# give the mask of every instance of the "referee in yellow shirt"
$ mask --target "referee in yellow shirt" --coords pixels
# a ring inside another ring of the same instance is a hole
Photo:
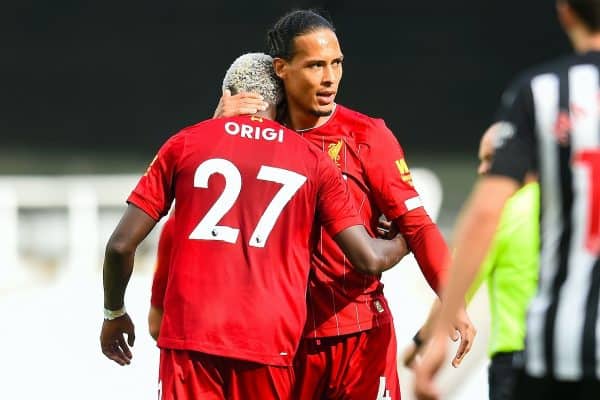
[[[488,350],[490,360],[489,375],[489,400],[511,400],[517,374],[513,366],[513,359],[521,356],[524,349],[527,307],[537,287],[539,262],[539,187],[535,175],[529,175],[526,180],[526,184],[511,197],[505,206],[492,244],[482,265],[479,274],[467,294],[467,301],[470,301],[483,282],[487,282],[491,316],[491,329]],[[488,129],[481,139],[478,156],[480,160],[478,172],[481,176],[487,174],[492,163],[496,142],[502,139],[504,126],[501,122],[493,125]],[[415,337],[413,346],[405,352],[405,364],[411,362],[416,351],[427,337],[431,326],[431,315],[427,322]]]

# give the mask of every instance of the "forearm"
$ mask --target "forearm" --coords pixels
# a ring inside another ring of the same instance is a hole
[[[476,186],[476,188],[458,221],[454,236],[456,247],[442,299],[441,319],[446,323],[451,320],[465,301],[465,295],[475,279],[492,242],[505,201],[514,193],[518,187],[514,182],[505,178],[486,178]]]
[[[124,299],[124,294],[133,269],[135,251],[140,243],[152,229],[156,223],[150,216],[136,206],[130,204],[127,208],[121,220],[110,238],[106,247],[103,269],[104,301],[105,308],[112,310],[120,309],[123,305]]]
[[[457,243],[469,244],[466,246],[458,246],[455,251],[446,286],[442,296],[442,304],[441,319],[446,323],[450,323],[458,311],[465,304],[465,295],[476,277],[481,263],[485,256],[494,234],[497,219],[490,215],[474,213],[467,213],[458,224],[455,235]]]
[[[441,233],[438,228],[431,220],[423,209],[412,211],[396,219],[394,222],[407,241],[409,247],[412,251],[419,266],[422,271],[425,278],[432,289],[439,294],[445,278],[448,264],[450,259],[450,253],[447,245]]]
[[[104,308],[111,310],[117,310],[124,306],[124,294],[133,269],[134,251],[124,251],[114,247],[109,243],[106,250],[103,271],[104,299]]]
[[[371,238],[363,225],[348,228],[334,236],[334,239],[346,255],[353,266],[357,270],[368,274],[377,275],[397,264],[409,251],[407,246],[403,238],[399,236],[391,240],[384,240]]]
[[[387,240],[371,239],[372,247],[374,251],[374,259],[373,259],[370,273],[378,275],[396,265],[403,257],[407,255],[410,251],[405,241],[400,237],[393,238],[395,239]]]

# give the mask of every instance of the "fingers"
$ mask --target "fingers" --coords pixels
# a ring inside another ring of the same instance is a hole
[[[415,392],[417,400],[440,400],[439,393],[432,379],[425,381],[417,382]]]
[[[417,366],[417,370],[415,378],[415,392],[417,400],[440,400],[440,395],[434,381],[434,375],[427,368],[423,369]]]
[[[127,343],[132,347],[134,346],[135,338],[135,334],[133,325],[127,333],[128,337]]]
[[[265,102],[262,96],[256,93],[246,92],[242,92],[232,95],[230,89],[225,89],[212,118],[229,117],[233,117],[241,115],[251,115],[260,111],[264,111],[268,108],[269,104]]]
[[[249,92],[242,92],[233,96],[225,97],[223,99],[223,106],[224,116],[228,116],[247,115],[254,114],[260,111],[265,111],[268,107],[268,103],[266,103],[261,95]]]
[[[132,355],[122,336],[121,338],[114,341],[110,343],[102,345],[102,351],[105,356],[110,359],[114,361],[118,364],[122,366],[130,364],[131,362]]]
[[[377,230],[380,237],[386,239],[393,239],[397,236],[398,231],[393,222],[384,219],[380,219],[378,222]]]
[[[132,354],[123,336],[120,336],[118,340],[118,346],[123,355],[126,357],[129,362],[132,358]]]
[[[101,331],[100,338],[101,348],[102,352],[106,357],[120,365],[127,365],[131,363],[132,355],[129,346],[133,346],[135,339],[134,326],[127,314],[113,320],[104,320]],[[126,343],[124,335],[127,334],[128,339]]]
[[[455,356],[452,361],[453,367],[457,368],[460,364],[464,358],[464,356],[470,352],[474,339],[476,332],[472,325],[469,325],[461,329],[460,334],[461,340]]]
[[[440,400],[440,395],[435,383],[434,378],[442,363],[445,357],[447,344],[446,343],[445,333],[443,330],[439,333],[434,335],[427,346],[422,361],[415,366],[415,393],[418,400]]]
[[[456,342],[460,337],[459,332],[456,328],[452,327],[450,327],[448,333],[448,337],[454,342]]]

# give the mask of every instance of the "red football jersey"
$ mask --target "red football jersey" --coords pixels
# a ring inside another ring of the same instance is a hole
[[[174,216],[170,216],[167,220],[164,225],[160,234],[158,245],[156,266],[152,285],[151,298],[151,304],[153,307],[162,309],[163,305],[164,295],[167,283],[170,262],[171,258],[174,232]]]
[[[350,226],[361,224],[341,175],[329,158],[295,133],[274,122],[255,117],[244,116],[209,120],[185,129],[166,141],[128,200],[157,220],[169,210],[172,200],[176,199],[173,245],[169,275],[164,301],[164,313],[158,345],[164,348],[190,350],[273,365],[291,365],[306,318],[306,293],[315,216],[332,236]]]
[[[391,221],[410,211],[421,206],[421,201],[412,183],[412,179],[401,148],[397,140],[381,119],[374,119],[344,107],[338,104],[329,120],[321,126],[300,132],[304,138],[315,144],[333,160],[342,173],[364,224],[371,235],[375,236],[378,219],[382,213]],[[321,229],[320,237],[312,259],[312,267],[307,296],[308,314],[305,337],[321,337],[341,335],[361,331],[391,321],[391,314],[383,294],[383,285],[378,278],[356,272],[332,238],[325,230]]]

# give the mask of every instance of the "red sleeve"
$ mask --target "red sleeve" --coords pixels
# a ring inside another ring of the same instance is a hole
[[[153,219],[158,220],[168,212],[174,197],[174,177],[178,158],[183,151],[184,137],[181,133],[170,138],[160,149],[148,168],[127,200],[127,202],[133,204],[144,211]]]
[[[318,181],[317,215],[321,224],[332,237],[348,227],[358,225],[364,225],[358,214],[353,201],[351,201],[348,186],[346,185],[340,172],[331,159],[323,153],[319,153],[317,175]]]
[[[422,206],[420,198],[413,185],[412,178],[402,148],[393,134],[387,127],[382,119],[374,119],[370,128],[365,134],[364,140],[367,148],[364,154],[363,164],[370,189],[376,194],[374,198],[378,208],[389,220],[394,220],[407,212]]]
[[[171,257],[171,253],[174,233],[174,212],[171,217],[166,222],[161,232],[158,244],[157,261],[152,286],[151,301],[151,305],[156,308],[163,309],[163,301],[166,288]]]
[[[450,254],[449,249],[441,233],[438,228],[422,207],[409,212],[394,220],[395,223],[404,237],[413,253],[425,277],[431,288],[439,294],[445,279],[447,269],[450,259]]]

